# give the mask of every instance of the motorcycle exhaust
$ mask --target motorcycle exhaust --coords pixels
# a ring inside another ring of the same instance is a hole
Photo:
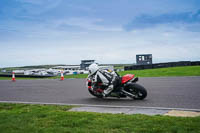
[[[132,98],[134,98],[136,96],[124,90],[121,91],[126,94],[128,96]]]
[[[137,76],[132,82],[133,83],[137,82],[139,79]]]

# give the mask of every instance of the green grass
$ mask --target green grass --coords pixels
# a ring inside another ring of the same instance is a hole
[[[72,107],[70,106],[43,105],[12,104],[0,103],[0,132],[3,133],[49,133],[200,133],[200,117],[188,118],[161,116],[159,115],[155,116],[139,115],[111,114],[92,113],[86,112],[67,112]]]
[[[134,74],[139,77],[166,77],[183,76],[200,76],[200,66],[188,66],[186,67],[176,67],[164,68],[152,69],[140,70],[136,70],[124,71],[118,73],[122,76],[126,74]],[[87,76],[87,74],[81,74],[77,75],[66,75],[65,78],[86,78]],[[58,76],[57,78],[59,78]]]
[[[200,76],[200,66],[188,66],[184,67],[174,67],[166,68],[152,69],[140,70],[136,70],[126,71],[120,72],[120,75],[130,74],[134,74],[139,77],[167,77],[171,76],[169,77],[176,76]]]
[[[162,68],[154,69],[138,70],[134,70],[118,72],[121,76],[125,75],[126,74],[134,74],[139,77],[166,77],[183,76],[200,76],[200,66],[188,66],[184,67],[176,67]],[[65,78],[87,78],[87,74],[79,74],[77,75],[65,75]],[[58,78],[60,77],[55,77]]]
[[[200,76],[200,66],[187,66],[185,67],[174,67],[166,68],[152,69],[140,70],[136,70],[124,71],[118,73],[122,76],[126,74],[134,74],[139,77],[166,77],[183,76]],[[87,76],[87,74],[79,74],[77,75],[66,75],[63,77],[68,78],[86,78]],[[0,77],[0,80],[11,80],[11,77]],[[37,78],[20,78],[16,77],[17,80],[24,79],[39,79]],[[61,76],[58,76],[49,78],[47,79],[59,79],[60,77]]]

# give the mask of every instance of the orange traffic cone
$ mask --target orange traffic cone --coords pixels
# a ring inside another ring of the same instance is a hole
[[[15,72],[12,72],[12,81],[15,82],[16,81],[15,76]]]
[[[63,71],[61,71],[61,79],[59,80],[63,81],[64,80]]]

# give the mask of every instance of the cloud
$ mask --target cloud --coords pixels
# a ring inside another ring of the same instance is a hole
[[[24,12],[24,9],[29,15],[29,13],[32,14],[36,15],[47,12],[48,11],[54,8],[56,8],[61,4],[62,0],[16,0],[17,3],[21,3],[22,5],[21,4],[21,8]]]
[[[145,15],[141,15],[134,18],[131,22],[124,26],[124,28],[126,31],[130,31],[135,29],[139,29],[150,28],[160,25],[165,25],[167,24],[172,26],[185,28],[186,30],[190,30],[190,28],[192,32],[195,28],[200,26],[200,8],[198,11],[194,12],[188,12],[176,13],[162,14],[157,16]],[[200,32],[200,28],[198,31],[197,29],[195,30]]]
[[[16,0],[17,2],[24,3],[33,4],[40,5],[46,0]]]
[[[50,3],[54,3],[56,1],[54,0],[16,0],[17,2],[29,4],[40,5],[42,5]],[[57,0],[60,1],[62,0]]]
[[[82,0],[31,0],[0,0],[0,44],[1,48],[0,57],[7,57],[0,60],[4,66],[13,65],[53,64],[80,64],[80,59],[95,59],[101,63],[131,63],[135,62],[135,54],[153,53],[154,62],[189,60],[200,60],[200,15],[199,4],[195,4],[193,0],[166,0],[161,1],[155,0],[144,1],[136,0],[121,0],[117,2],[114,0],[107,1],[107,0],[100,1]]]
[[[0,54],[1,57],[7,56],[4,60],[2,57],[1,61],[4,66],[10,66],[14,63],[19,66],[27,65],[52,64],[80,64],[80,60],[85,59],[94,59],[100,63],[135,63],[135,54],[142,54],[149,53],[153,54],[153,63],[160,62],[174,61],[189,60],[198,60],[200,56],[199,54],[200,46],[199,44],[200,40],[200,34],[196,32],[192,32],[182,31],[174,28],[167,32],[168,27],[157,27],[153,29],[144,29],[130,32],[126,32],[114,33],[104,32],[100,35],[92,32],[91,34],[81,35],[76,38],[72,38],[72,34],[58,33],[59,35],[65,34],[61,37],[58,36],[54,37],[52,35],[47,39],[36,41],[37,39],[33,38],[32,40],[23,41],[25,40],[19,41],[13,40],[13,42],[5,42],[3,47],[1,47],[2,52]],[[50,31],[49,34],[53,34]]]
[[[122,31],[122,28],[121,27],[117,27],[111,26],[112,25],[107,26],[101,23],[105,22],[103,21],[105,20],[98,18],[91,18],[75,17],[71,17],[73,18],[63,19],[57,20],[54,22],[57,27],[67,26],[71,26],[78,27],[84,30],[88,30],[101,31]]]

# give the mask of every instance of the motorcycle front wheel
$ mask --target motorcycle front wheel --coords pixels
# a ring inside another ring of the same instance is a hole
[[[94,96],[98,98],[103,98],[103,96],[102,95],[98,95],[93,92],[92,90],[88,89],[89,93]]]
[[[130,93],[134,95],[136,95],[132,98],[138,100],[144,100],[142,99],[146,98],[147,94],[147,90],[142,86],[136,83],[132,83],[134,84],[130,84],[126,90]]]

